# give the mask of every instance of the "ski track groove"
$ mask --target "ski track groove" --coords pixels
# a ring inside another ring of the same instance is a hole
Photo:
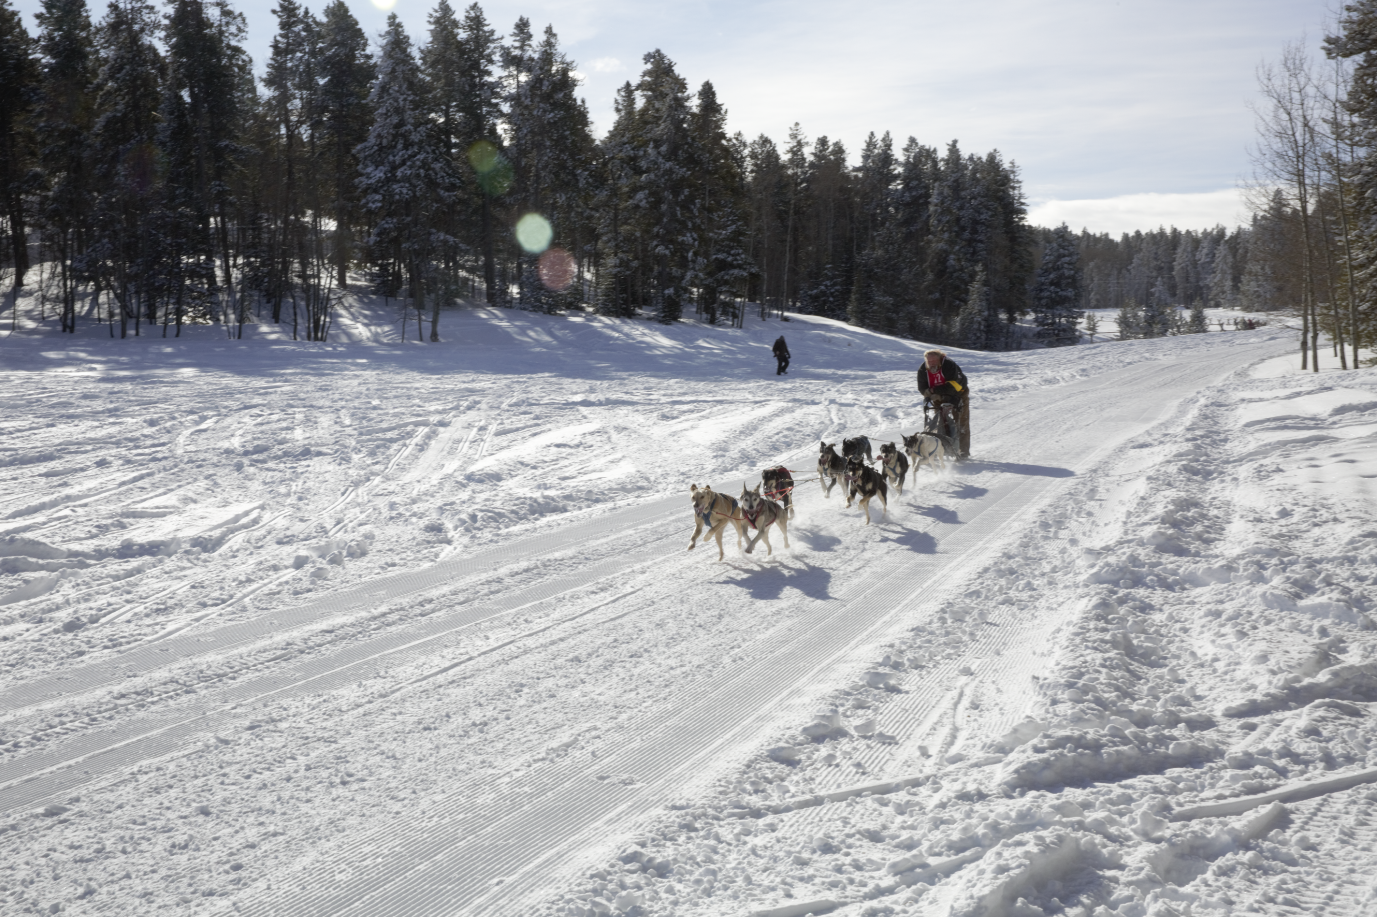
[[[648,714],[644,721],[620,726],[619,731],[639,738],[629,750],[601,757],[595,766],[584,765],[573,793],[596,798],[605,794],[587,785],[596,772],[632,773],[643,783],[667,789],[690,779],[705,758],[712,761],[723,748],[757,733],[793,695],[807,692],[812,676],[876,631],[889,626],[915,588],[941,574],[952,553],[975,561],[979,546],[993,537],[1017,514],[1027,511],[1056,479],[1036,478],[1005,484],[1005,492],[941,545],[950,551],[910,558],[902,570],[873,575],[856,587],[854,596],[805,623],[789,622],[751,648],[752,665],[706,677],[680,691],[678,709]],[[530,777],[488,804],[485,817],[465,826],[486,849],[521,844],[541,835],[546,849],[538,862],[523,867],[523,875],[540,872],[539,863],[565,853],[598,834],[596,827],[582,829],[574,838],[557,838],[559,825],[599,823],[615,815],[645,815],[660,804],[653,794],[641,793],[641,803],[597,799],[558,800],[574,775],[550,767],[544,776]],[[463,841],[433,839],[424,828],[399,831],[391,827],[343,849],[346,854],[369,850],[376,859],[387,848],[395,849],[396,862],[379,865],[378,873],[388,876],[394,890],[377,892],[351,887],[335,891],[302,889],[296,897],[275,896],[272,907],[287,907],[295,914],[329,914],[350,912],[428,914],[427,895],[401,876],[407,869],[438,868],[451,875],[470,856]],[[461,901],[451,897],[436,906],[451,914],[455,906],[463,906],[466,913],[510,913],[511,900],[485,905],[478,894],[489,887],[491,876],[481,871],[453,894],[467,893]],[[431,817],[449,824],[474,811],[472,790],[465,788],[452,794],[442,809],[431,809]],[[1025,487],[1031,492],[1023,503],[1008,498]],[[874,617],[850,611],[876,607],[886,609]],[[708,748],[702,748],[701,733],[711,734],[719,727]],[[507,898],[516,883],[509,879],[498,897]],[[783,665],[764,665],[764,656],[780,657]],[[521,812],[513,814],[512,799],[522,799]],[[271,913],[248,903],[246,913]],[[494,854],[494,862],[509,862],[507,854]],[[723,722],[733,724],[724,735],[720,730]]]

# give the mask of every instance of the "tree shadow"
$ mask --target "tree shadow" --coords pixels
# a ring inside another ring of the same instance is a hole
[[[779,599],[786,588],[793,588],[810,598],[821,601],[832,599],[829,588],[832,575],[830,571],[805,562],[797,565],[791,565],[781,562],[772,562],[773,558],[762,558],[767,565],[754,568],[733,563],[729,565],[737,572],[723,580],[726,584],[739,586],[748,592],[753,599],[762,600]]]
[[[959,515],[953,510],[943,507],[934,505],[923,507],[917,510],[918,514],[922,515],[944,524],[960,524]]]
[[[967,463],[966,467],[970,467],[1027,476],[1041,476],[1059,478],[1072,477],[1076,474],[1073,470],[1065,468],[1008,462],[995,462],[974,460]]]
[[[814,530],[806,529],[790,529],[790,537],[796,540],[801,540],[809,550],[820,552],[830,552],[843,542],[840,538]]]
[[[915,530],[899,527],[897,532],[883,539],[901,545],[916,553],[929,554],[936,554],[937,544],[936,538],[926,531]]]

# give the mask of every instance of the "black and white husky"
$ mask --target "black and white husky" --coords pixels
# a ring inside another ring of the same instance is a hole
[[[880,448],[880,458],[886,480],[894,485],[898,495],[902,495],[909,464],[907,457],[897,449],[895,442],[883,444]]]
[[[836,444],[821,442],[818,469],[819,481],[826,498],[830,498],[830,490],[846,475],[846,464],[842,457],[836,453]]]
[[[887,486],[881,474],[867,464],[859,456],[847,460],[845,475],[848,486],[848,508],[858,496],[860,504],[866,515],[866,524],[870,524],[869,503],[872,498],[878,495],[881,499],[885,514],[887,515]]]
[[[918,469],[925,464],[929,465],[937,472],[945,471],[945,449],[942,437],[921,431],[910,436],[903,436],[905,451],[912,460],[912,469],[916,481]]]
[[[783,537],[785,548],[789,547],[787,532],[787,514],[779,504],[762,496],[760,485],[753,489],[747,489],[743,483],[743,490],[739,502],[745,524],[758,532],[753,538],[748,531],[745,552],[749,555],[757,542],[763,539],[766,544],[769,556],[773,553],[768,534],[771,525],[777,525]]]
[[[872,447],[868,437],[862,435],[856,437],[844,439],[842,457],[848,460],[854,457],[864,456],[867,461],[873,463]]]

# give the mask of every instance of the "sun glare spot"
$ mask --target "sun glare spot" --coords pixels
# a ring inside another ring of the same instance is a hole
[[[538,274],[543,285],[552,291],[563,292],[572,284],[576,271],[576,264],[573,257],[566,251],[560,248],[550,248],[541,255],[538,264]]]
[[[387,11],[392,9],[396,5],[396,0],[372,0],[373,5],[380,10]]]
[[[539,214],[529,213],[520,218],[516,225],[515,230],[517,241],[526,252],[533,254],[539,254],[545,252],[549,247],[553,237],[553,228],[547,219]]]

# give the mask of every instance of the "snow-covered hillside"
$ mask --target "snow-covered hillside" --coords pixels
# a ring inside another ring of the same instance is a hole
[[[109,341],[97,326],[74,338],[24,329],[0,342],[6,398],[0,470],[0,913],[358,915],[1007,915],[1366,914],[1377,908],[1377,638],[1371,588],[1377,572],[1377,379],[1372,371],[1295,373],[1291,333],[1281,327],[1011,354],[952,353],[972,379],[975,459],[942,476],[925,469],[871,524],[812,480],[818,441],[867,434],[878,446],[921,422],[913,375],[924,347],[821,320],[751,321],[741,330],[478,310],[447,316],[443,344],[402,343],[360,311],[341,332],[356,343],[229,342],[202,327],[180,340]],[[689,547],[691,483],[735,494],[778,463],[795,470],[797,516],[771,556]],[[776,378],[768,345],[783,332],[795,357],[789,376]]]

